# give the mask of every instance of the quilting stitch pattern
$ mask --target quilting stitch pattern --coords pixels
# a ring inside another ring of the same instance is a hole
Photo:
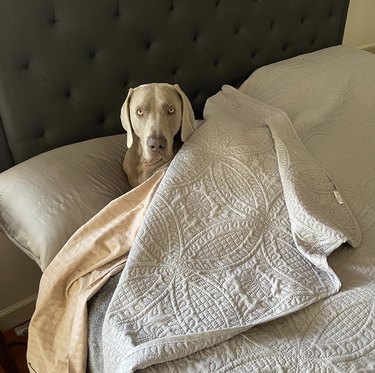
[[[340,188],[341,193],[357,218],[362,234],[361,244],[356,250],[346,246],[330,255],[330,264],[342,282],[340,292],[293,314],[256,327],[224,343],[171,362],[155,365],[144,371],[151,372],[186,373],[229,372],[356,372],[369,373],[375,371],[375,317],[373,301],[375,293],[375,262],[373,246],[375,239],[375,212],[374,189],[375,129],[374,125],[375,110],[373,104],[375,92],[374,55],[346,47],[332,48],[260,69],[241,87],[241,91],[284,110],[290,117],[304,144],[314,156],[318,158]]]
[[[281,113],[228,87],[223,92],[213,97],[206,107],[206,122],[185,145],[172,163],[148,210],[144,223],[137,237],[106,316],[103,333],[105,371],[129,371],[185,356],[228,339],[259,323],[270,320],[302,308],[338,291],[340,283],[326,263],[326,256],[348,239],[355,243],[359,239],[355,221],[345,205],[338,205],[333,193],[334,185],[319,166],[298,141],[287,120]],[[307,178],[301,163],[308,165],[312,176]],[[262,125],[268,121],[269,127]]]

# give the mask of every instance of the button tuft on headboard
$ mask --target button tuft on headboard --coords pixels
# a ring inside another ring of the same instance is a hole
[[[98,116],[98,121],[99,125],[104,125],[104,124],[106,120],[106,116],[103,114],[102,114]]]
[[[174,80],[175,78],[179,73],[179,69],[180,71],[179,67],[177,67],[173,69],[172,68],[171,75]]]
[[[148,39],[144,41],[144,46],[146,50],[148,50],[152,47],[153,41],[149,39]]]
[[[91,49],[88,54],[91,59],[94,59],[96,57],[97,53],[98,52],[94,49]]]
[[[200,35],[197,31],[196,33],[193,34],[193,39],[192,37],[193,41],[193,42],[197,42],[198,39]]]
[[[70,98],[72,93],[70,89],[68,87],[66,90],[65,88],[64,95],[65,97],[69,99]]]

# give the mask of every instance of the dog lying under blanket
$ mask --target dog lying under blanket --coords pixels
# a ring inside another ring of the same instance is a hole
[[[159,169],[166,166],[172,159],[182,144],[176,136],[180,130],[182,143],[186,141],[195,129],[195,117],[190,102],[178,85],[172,85],[164,83],[144,84],[136,88],[130,89],[121,110],[121,122],[127,133],[127,150],[123,164],[123,168],[128,177],[130,185],[134,187],[140,184],[151,176]]]

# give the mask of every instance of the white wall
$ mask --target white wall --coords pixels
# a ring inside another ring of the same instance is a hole
[[[375,0],[350,0],[350,2],[344,36],[343,44],[346,45],[355,47],[368,48],[375,47]]]
[[[0,329],[4,331],[9,329],[27,320],[31,315],[34,309],[36,296],[41,275],[41,271],[37,265],[17,247],[6,238],[4,234],[0,233]]]

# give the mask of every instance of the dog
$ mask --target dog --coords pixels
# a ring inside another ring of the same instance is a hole
[[[123,168],[128,178],[129,184],[134,188],[150,177],[158,170],[168,165],[181,146],[195,130],[195,116],[189,100],[178,85],[172,85],[165,83],[152,83],[142,85],[136,88],[130,88],[121,110],[121,122],[127,133],[127,149],[123,163]],[[175,136],[180,132],[181,141]]]

